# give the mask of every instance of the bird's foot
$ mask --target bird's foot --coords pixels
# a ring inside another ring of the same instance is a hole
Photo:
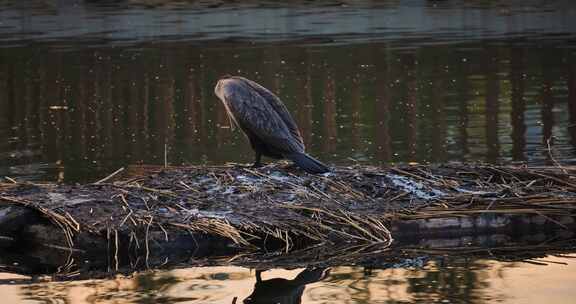
[[[260,168],[266,165],[260,162],[257,163],[255,163],[250,166],[252,168]]]
[[[254,164],[238,163],[228,162],[227,165],[232,167],[239,168],[258,168],[264,166],[263,164],[257,164],[259,165]]]

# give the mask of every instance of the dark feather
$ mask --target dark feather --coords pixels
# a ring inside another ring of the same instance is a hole
[[[328,168],[320,162],[305,154],[305,149],[302,137],[294,120],[281,100],[268,90],[260,85],[245,78],[233,76],[221,79],[216,85],[215,92],[224,104],[231,121],[242,129],[250,140],[252,146],[256,153],[256,164],[258,164],[261,155],[277,158],[288,158],[294,161],[301,168],[311,173],[320,173],[327,172]]]
[[[282,101],[278,97],[262,86],[257,83],[247,79],[245,79],[249,85],[257,91],[259,95],[263,97],[273,108],[287,126],[294,137],[297,140],[304,146],[303,139],[298,128],[296,123],[290,114],[288,110]]]
[[[278,105],[278,101],[269,98],[274,95],[268,92],[269,95],[265,95],[268,99],[260,95],[264,91],[254,89],[244,78],[234,77],[225,80],[223,99],[228,113],[232,118],[245,133],[255,136],[263,142],[267,144],[280,154],[299,152],[304,152],[304,146],[296,128],[297,137],[288,125],[295,127],[295,123],[288,112],[282,104],[285,111],[279,113],[274,105]],[[287,121],[285,121],[282,116],[287,116],[291,118]]]
[[[294,163],[307,172],[316,174],[320,173],[324,173],[329,171],[328,167],[322,163],[307,154],[303,153],[294,153],[290,154],[286,154],[285,157],[293,161]]]

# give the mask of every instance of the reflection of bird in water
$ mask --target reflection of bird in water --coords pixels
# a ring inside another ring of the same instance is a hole
[[[254,291],[242,302],[246,304],[271,303],[288,304],[292,304],[301,303],[301,298],[306,285],[312,283],[318,282],[326,278],[329,273],[329,268],[323,268],[309,269],[307,268],[298,274],[293,280],[289,280],[281,278],[277,278],[266,280],[262,280],[261,275],[261,271],[256,271],[256,283],[254,287]]]
[[[239,126],[247,136],[255,153],[255,161],[254,166],[259,166],[262,155],[277,159],[287,158],[293,161],[297,166],[310,173],[324,173],[329,171],[328,167],[305,153],[303,141],[299,130],[294,120],[281,100],[267,89],[256,83],[243,77],[233,76],[225,76],[219,80],[215,88],[215,93],[223,103],[232,125]]]

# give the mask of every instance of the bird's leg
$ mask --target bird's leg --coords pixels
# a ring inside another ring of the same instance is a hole
[[[262,281],[261,274],[264,271],[260,270],[256,270],[256,278],[257,282],[261,282]]]
[[[261,167],[262,166],[261,159],[262,154],[258,152],[255,152],[255,161],[252,167],[255,168]]]

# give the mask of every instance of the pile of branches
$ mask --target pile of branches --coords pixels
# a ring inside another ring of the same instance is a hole
[[[335,168],[332,172],[321,175],[311,175],[289,167],[281,162],[258,168],[250,168],[234,165],[208,167],[204,166],[152,169],[141,175],[128,177],[112,182],[108,178],[92,184],[82,185],[65,185],[20,183],[14,180],[0,185],[0,201],[27,206],[40,212],[64,231],[71,247],[77,234],[86,233],[101,235],[117,240],[119,234],[130,237],[130,241],[147,247],[150,237],[170,239],[171,234],[186,232],[213,235],[230,240],[240,247],[266,248],[270,243],[287,251],[312,244],[339,243],[390,244],[392,236],[387,228],[391,222],[405,220],[471,216],[485,213],[524,214],[536,214],[546,218],[576,215],[576,167],[524,167],[452,164],[436,166],[415,165],[384,168],[357,166]]]

